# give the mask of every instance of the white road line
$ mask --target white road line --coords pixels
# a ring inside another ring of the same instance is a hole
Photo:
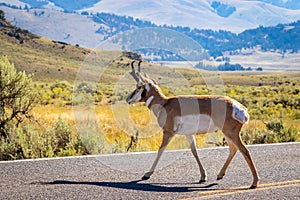
[[[25,162],[47,161],[50,160],[70,159],[74,159],[74,158],[78,159],[83,158],[93,158],[106,157],[125,156],[136,155],[151,154],[155,154],[158,152],[156,151],[148,151],[146,152],[133,152],[125,153],[105,154],[90,155],[80,156],[74,156],[60,157],[46,158],[28,159],[18,160],[4,161],[0,161],[0,164],[14,163]],[[291,142],[287,143],[282,143],[264,144],[246,145],[246,146],[251,148],[255,147],[281,146],[300,144],[300,142]],[[180,153],[190,152],[190,149],[181,149],[179,150],[168,150],[164,152],[167,153],[171,153],[182,152]],[[198,150],[211,150],[228,148],[228,146],[224,146],[226,147],[214,147],[202,148],[198,148]]]

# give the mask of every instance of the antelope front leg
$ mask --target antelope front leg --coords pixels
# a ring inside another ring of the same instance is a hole
[[[145,174],[142,178],[142,180],[146,180],[150,178],[150,177],[153,173],[156,167],[163,152],[169,143],[173,136],[173,134],[165,133],[164,131],[162,143],[159,149],[155,160],[149,172],[145,173]]]
[[[201,178],[199,182],[200,183],[205,182],[207,178],[206,171],[201,163],[201,162],[198,156],[196,147],[196,143],[194,135],[189,135],[185,137],[187,138],[187,139],[190,145],[190,146],[192,153],[194,156],[196,160],[200,170]]]

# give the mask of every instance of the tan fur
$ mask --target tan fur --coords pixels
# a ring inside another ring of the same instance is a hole
[[[236,105],[242,112],[238,114],[246,114],[245,121],[248,121],[248,115],[246,107],[229,97],[225,96],[196,95],[167,97],[163,94],[157,84],[151,79],[133,71],[131,74],[136,74],[135,79],[138,80],[137,89],[132,94],[128,96],[127,101],[129,103],[136,103],[130,98],[137,94],[141,94],[141,98],[137,101],[142,102],[146,102],[150,96],[151,100],[148,106],[157,118],[159,126],[163,129],[163,140],[155,160],[149,172],[144,175],[143,179],[148,179],[152,175],[159,160],[164,150],[174,135],[178,134],[179,126],[176,121],[176,117],[208,115],[215,126],[222,131],[229,146],[230,153],[226,161],[218,175],[218,179],[223,178],[228,167],[237,150],[240,150],[251,170],[253,177],[253,182],[251,188],[257,187],[259,180],[258,174],[251,157],[250,153],[240,139],[240,131],[243,125],[241,121],[234,118],[233,112],[233,105]],[[196,148],[196,143],[193,134],[200,134],[197,132],[193,132],[195,133],[186,135],[193,154],[199,166],[201,177],[200,182],[206,181],[206,172],[199,159]],[[203,130],[201,129],[191,129],[194,130]]]

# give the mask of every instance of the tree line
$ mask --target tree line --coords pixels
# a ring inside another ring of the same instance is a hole
[[[289,24],[279,24],[275,26],[265,27],[263,26],[253,29],[246,30],[238,34],[224,30],[214,31],[216,30],[193,28],[180,26],[166,25],[157,25],[149,21],[143,20],[129,16],[123,16],[107,13],[89,13],[85,11],[79,14],[91,17],[96,22],[103,25],[95,32],[104,35],[104,40],[118,33],[134,29],[151,27],[164,28],[170,29],[185,34],[197,42],[212,56],[215,57],[222,56],[225,51],[229,52],[231,54],[236,54],[242,49],[260,47],[262,51],[278,51],[283,55],[288,51],[294,53],[298,52],[300,49],[300,20]],[[15,9],[23,9],[4,3],[0,3],[2,5],[12,7]],[[30,9],[28,8],[22,8],[24,9]]]
[[[109,37],[121,32],[139,28],[153,27],[170,29],[184,34],[190,37],[201,45],[204,49],[208,50],[209,54],[214,57],[222,56],[224,51],[230,52],[232,55],[242,49],[260,47],[262,51],[278,51],[283,54],[288,51],[295,53],[300,50],[300,20],[289,24],[279,24],[275,26],[265,27],[261,26],[255,29],[246,30],[238,34],[223,30],[218,30],[218,31],[193,28],[187,27],[168,25],[157,25],[149,21],[140,20],[132,17],[115,15],[116,14],[102,13],[98,13],[94,14],[91,14],[95,22],[104,24],[110,28],[101,27],[96,31]],[[84,16],[90,13],[84,12]]]

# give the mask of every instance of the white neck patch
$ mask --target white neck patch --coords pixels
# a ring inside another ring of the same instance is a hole
[[[145,89],[146,87],[147,92],[149,92],[150,88],[149,84],[147,82]]]
[[[150,96],[147,100],[146,103],[147,108],[148,107],[154,98],[154,96]]]

